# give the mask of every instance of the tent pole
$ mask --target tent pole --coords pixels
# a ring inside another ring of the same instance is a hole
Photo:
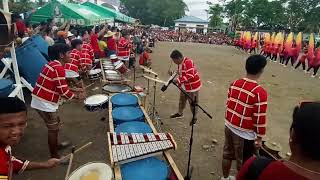
[[[3,8],[4,12],[9,12],[8,0],[3,0]]]

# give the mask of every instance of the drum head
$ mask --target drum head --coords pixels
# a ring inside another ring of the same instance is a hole
[[[68,180],[112,180],[112,176],[113,176],[112,170],[107,164],[103,163],[89,163],[82,166],[77,169],[69,176]]]
[[[70,70],[67,69],[65,70],[66,74],[66,78],[75,78],[79,77],[79,74],[77,72]]]
[[[118,72],[114,70],[105,70],[105,73],[108,75],[118,75]]]
[[[98,74],[102,72],[101,69],[93,69],[89,71],[90,76],[91,75]]]
[[[84,104],[87,105],[96,105],[104,103],[107,101],[108,101],[108,96],[106,95],[100,94],[95,95],[91,96],[86,99],[85,98]]]
[[[107,75],[106,78],[107,80],[112,81],[121,81],[122,79],[120,75],[114,74],[112,75]]]
[[[129,85],[119,84],[110,84],[103,86],[103,88],[102,89],[107,92],[111,93],[115,93],[128,92],[132,91],[132,89]]]

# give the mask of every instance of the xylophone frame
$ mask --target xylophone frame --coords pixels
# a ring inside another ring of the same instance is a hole
[[[178,180],[184,180],[184,178],[178,168],[172,157],[168,151],[158,153],[163,155],[167,162],[170,166],[176,176]],[[108,114],[109,112],[109,132],[111,133],[115,133],[114,128],[114,126],[112,114],[112,107],[111,98],[112,96],[118,94],[116,93],[110,96]],[[143,107],[141,105],[140,99],[138,102],[140,107],[144,114],[146,123],[151,127],[153,133],[156,134],[158,133],[152,122],[152,121]],[[120,165],[116,165],[113,167],[115,176],[115,180],[122,180]],[[108,132],[108,141],[107,143],[109,154],[111,154],[111,143],[109,143],[110,135]],[[112,163],[113,161],[113,159],[109,159],[111,160]],[[133,95],[137,96],[134,94],[133,94]],[[176,144],[175,147],[177,147]]]

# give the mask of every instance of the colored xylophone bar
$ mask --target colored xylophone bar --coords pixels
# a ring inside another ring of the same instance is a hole
[[[123,164],[161,154],[163,150],[164,151],[172,149],[176,149],[177,146],[171,134],[167,133],[161,133],[157,134],[149,133],[144,134],[140,133],[130,133],[132,134],[122,133],[118,134],[114,133],[108,133],[109,147],[111,147],[110,156],[112,160],[111,164]]]

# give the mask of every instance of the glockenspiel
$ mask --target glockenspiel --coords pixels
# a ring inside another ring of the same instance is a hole
[[[117,165],[123,164],[154,156],[159,155],[164,151],[172,149],[177,150],[177,145],[175,141],[170,133],[157,133],[159,134],[149,133],[108,133],[108,141],[110,158],[112,166]]]

